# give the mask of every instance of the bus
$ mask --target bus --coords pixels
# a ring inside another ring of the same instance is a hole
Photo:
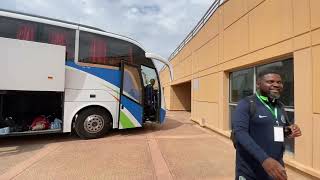
[[[168,66],[172,76],[172,68],[169,62],[160,56],[146,51],[138,42],[130,38],[89,26],[28,14],[0,9],[0,50],[1,54],[0,69],[0,136],[14,136],[25,135],[75,132],[80,138],[87,139],[98,138],[103,136],[112,129],[123,129],[140,127],[149,122],[163,124],[165,119],[165,103],[158,72],[155,66],[156,61],[163,63]]]

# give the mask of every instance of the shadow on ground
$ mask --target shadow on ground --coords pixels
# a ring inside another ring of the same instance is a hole
[[[25,136],[3,137],[0,138],[0,158],[17,155],[22,153],[36,151],[51,143],[63,142],[83,140],[72,133],[66,133],[64,134],[51,134],[31,135]],[[125,129],[121,130],[115,129],[106,134],[103,138],[118,136],[125,136],[144,135],[153,132],[165,130],[169,130],[177,128],[185,124],[179,121],[172,119],[167,118],[165,123],[161,125],[156,123],[146,123],[142,128]]]
[[[107,137],[109,136],[124,135],[126,136],[131,135],[142,135],[147,134],[151,132],[161,131],[174,129],[186,124],[179,121],[173,119],[167,118],[165,123],[164,124],[152,123],[148,123],[144,124],[144,126],[140,128],[127,129],[119,130],[118,129],[112,130],[113,131],[109,134],[105,136]]]
[[[77,137],[73,136],[70,133],[66,134],[56,134],[34,135],[23,136],[5,137],[1,137],[0,140],[0,159],[4,157],[11,156],[31,151],[35,151],[40,149],[44,147],[46,145],[51,143],[64,142],[77,140]]]

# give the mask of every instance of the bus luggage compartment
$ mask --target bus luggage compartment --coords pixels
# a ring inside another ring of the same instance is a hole
[[[45,133],[62,132],[62,120],[61,122],[63,111],[63,100],[64,96],[62,92],[55,92],[21,91],[0,91],[0,135],[11,135],[34,134]],[[57,122],[59,123],[57,127]]]

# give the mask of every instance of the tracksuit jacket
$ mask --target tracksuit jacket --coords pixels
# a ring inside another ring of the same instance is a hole
[[[284,142],[274,142],[274,126],[285,126],[284,116],[283,116],[279,107],[277,103],[273,104],[277,107],[277,120],[268,108],[255,96],[255,100],[256,110],[254,115],[250,118],[250,102],[245,100],[241,100],[237,106],[235,111],[232,117],[232,123],[233,129],[235,133],[235,137],[237,142],[236,157],[236,180],[239,180],[239,176],[243,177],[247,180],[270,180],[272,179],[264,170],[262,166],[262,162],[269,157],[273,158],[279,162],[284,165],[282,158],[283,158],[284,148]],[[270,107],[275,107],[269,104]]]

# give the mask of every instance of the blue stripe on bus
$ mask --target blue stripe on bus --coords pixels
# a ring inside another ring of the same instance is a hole
[[[121,95],[121,104],[133,115],[140,124],[142,124],[142,115],[143,109],[140,105],[135,102],[134,102],[125,96],[123,95]]]
[[[120,88],[121,78],[121,71],[119,70],[110,69],[95,67],[85,67],[77,65],[75,62],[71,61],[67,61],[66,64],[66,65],[88,73],[98,77]]]
[[[164,123],[165,120],[166,110],[165,111],[162,107],[160,110],[160,124]]]

